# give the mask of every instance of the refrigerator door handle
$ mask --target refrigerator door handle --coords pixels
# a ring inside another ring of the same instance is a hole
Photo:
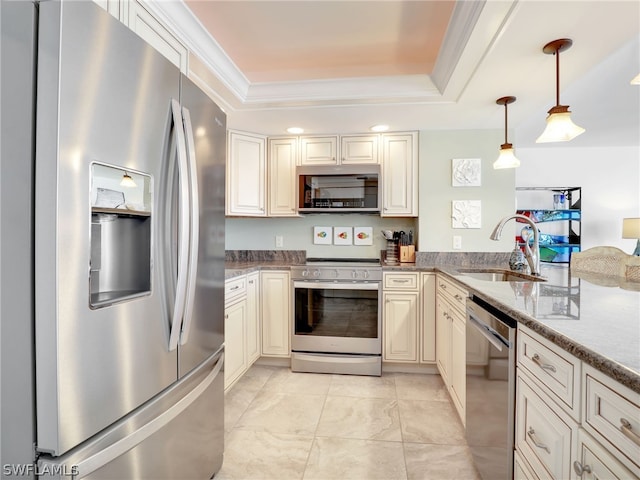
[[[56,458],[42,457],[39,461],[39,470],[60,471],[60,464],[66,464],[70,466],[66,471],[73,472],[73,478],[84,478],[124,454],[164,427],[183,412],[205,392],[221,372],[224,362],[224,353],[221,353],[214,368],[206,375],[204,379],[187,394],[179,400],[170,408],[164,411],[150,421],[126,436],[106,447],[101,449],[96,453],[80,460],[72,461],[76,459],[60,457]]]
[[[183,107],[182,112],[186,141],[186,148],[189,174],[188,176],[191,202],[189,256],[189,268],[187,282],[186,299],[183,324],[180,339],[180,344],[184,345],[188,340],[192,320],[194,300],[196,285],[198,257],[199,243],[199,196],[196,165],[195,144],[192,125],[189,110]]]
[[[178,269],[175,299],[169,343],[169,350],[171,351],[177,348],[185,308],[188,270],[189,246],[189,202],[188,166],[185,136],[183,126],[183,122],[180,104],[175,99],[171,99],[172,114],[177,144],[179,209],[178,228]]]

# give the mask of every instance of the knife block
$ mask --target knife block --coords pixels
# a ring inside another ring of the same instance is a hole
[[[399,247],[400,251],[400,263],[415,263],[415,245],[402,245]]]

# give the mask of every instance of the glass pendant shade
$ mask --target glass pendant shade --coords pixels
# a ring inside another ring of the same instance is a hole
[[[570,113],[567,106],[559,106],[551,109],[546,120],[546,127],[542,134],[537,138],[536,143],[562,142],[569,141],[585,132],[585,129],[577,125],[571,120]]]
[[[121,186],[128,187],[137,187],[136,183],[135,182],[132,178],[132,177],[127,174],[129,173],[125,173],[122,178],[120,184]]]
[[[499,169],[516,168],[520,166],[520,161],[516,158],[512,144],[508,142],[507,136],[508,132],[508,110],[507,105],[515,102],[516,97],[512,96],[505,96],[507,97],[502,97],[496,100],[496,103],[504,106],[504,121],[505,141],[501,146],[498,158],[493,164],[493,169]]]
[[[556,105],[549,110],[546,122],[546,127],[542,134],[537,138],[536,143],[562,142],[571,140],[585,132],[585,129],[574,124],[570,117],[569,107],[560,104],[560,89],[559,85],[560,81],[560,73],[559,56],[560,52],[566,50],[572,46],[572,39],[558,39],[546,44],[543,48],[544,54],[553,54],[556,58]]]
[[[516,168],[520,166],[520,161],[515,155],[511,144],[502,144],[501,147],[498,158],[493,164],[493,168],[497,169]]]

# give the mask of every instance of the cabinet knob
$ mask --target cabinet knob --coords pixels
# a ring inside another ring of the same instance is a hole
[[[590,466],[589,465],[585,465],[583,466],[578,460],[574,461],[573,466],[575,472],[577,476],[581,477],[585,472],[587,473],[591,473],[592,471]]]

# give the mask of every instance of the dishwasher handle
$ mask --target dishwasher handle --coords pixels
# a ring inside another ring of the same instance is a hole
[[[467,317],[471,325],[475,327],[486,339],[500,351],[505,347],[510,348],[509,342],[505,339],[495,330],[485,323],[480,320],[474,316],[470,310],[467,310]]]

